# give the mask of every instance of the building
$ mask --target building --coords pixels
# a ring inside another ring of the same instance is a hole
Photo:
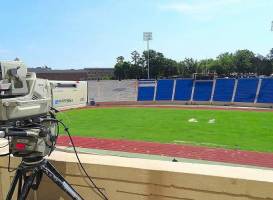
[[[114,68],[89,68],[81,69],[55,70],[52,69],[47,67],[39,67],[37,68],[29,68],[28,70],[31,72],[35,72],[38,78],[48,79],[51,80],[67,80],[71,81],[84,80],[95,80],[108,79],[112,79],[114,76]]]
[[[88,71],[87,72],[88,81],[89,80],[94,80],[105,79],[109,79],[113,77],[114,77],[114,68],[85,68],[84,70]]]

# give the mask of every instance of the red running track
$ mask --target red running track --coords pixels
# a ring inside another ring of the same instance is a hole
[[[264,167],[273,168],[273,154],[269,153],[263,153],[246,151],[234,150],[229,150],[217,148],[211,148],[195,146],[186,145],[168,144],[156,143],[152,142],[132,141],[123,140],[103,139],[84,137],[74,136],[73,139],[76,147],[77,147],[106,150],[115,151],[119,151],[132,153],[136,153],[156,155],[166,156],[180,158],[194,159],[228,163],[257,166]],[[57,144],[63,146],[71,146],[70,139],[66,136],[59,136]]]

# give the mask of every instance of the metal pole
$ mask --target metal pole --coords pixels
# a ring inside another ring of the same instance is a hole
[[[149,59],[149,40],[147,40],[147,44],[148,58],[147,64],[148,68],[147,72],[148,74],[148,79],[150,79],[150,72]]]
[[[150,58],[149,51],[149,40],[152,40],[152,32],[143,32],[143,40],[146,41],[147,41],[147,52],[148,50],[147,54],[148,52],[147,57],[148,55],[147,64],[147,78],[150,79],[150,69],[149,56]]]

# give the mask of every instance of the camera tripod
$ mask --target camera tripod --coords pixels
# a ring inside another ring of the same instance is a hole
[[[9,191],[7,195],[6,200],[12,200],[13,195],[17,184],[18,184],[17,200],[26,200],[30,189],[37,190],[41,181],[43,174],[44,174],[50,179],[59,187],[65,192],[74,200],[84,200],[61,175],[54,167],[50,162],[42,157],[37,158],[23,158],[22,163],[18,166]]]

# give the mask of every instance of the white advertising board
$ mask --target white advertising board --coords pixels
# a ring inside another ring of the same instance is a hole
[[[88,81],[88,89],[89,101],[93,100],[96,102],[113,102],[132,101],[136,101],[137,99],[137,80],[124,80],[120,81],[116,80],[103,80],[97,81],[93,80],[95,81]]]
[[[50,81],[50,82],[52,86],[52,94],[53,98],[52,103],[53,107],[59,109],[63,110],[64,109],[74,108],[86,106],[87,102],[87,82],[85,81]]]

